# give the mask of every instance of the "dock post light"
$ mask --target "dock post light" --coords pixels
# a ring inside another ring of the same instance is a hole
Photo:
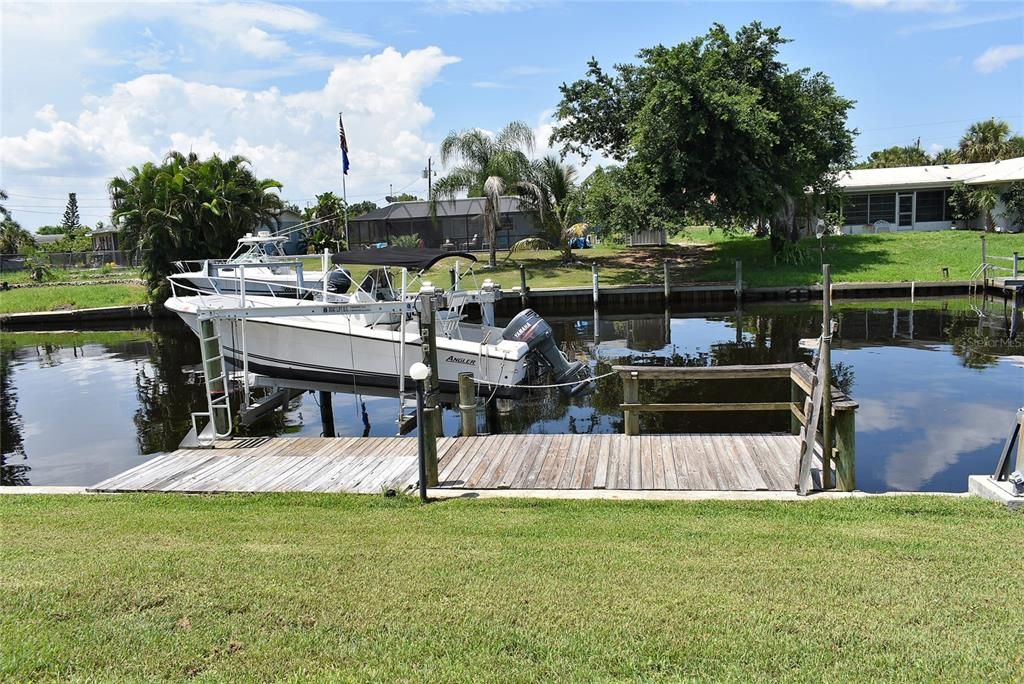
[[[431,372],[429,367],[421,362],[415,362],[409,369],[410,376],[415,381],[416,391],[416,410],[417,424],[419,492],[421,502],[427,502],[427,483],[425,449],[426,451],[426,440],[424,420],[425,388],[425,383]]]

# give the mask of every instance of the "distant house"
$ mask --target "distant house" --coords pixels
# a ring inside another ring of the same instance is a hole
[[[40,246],[55,243],[64,238],[65,234],[61,233],[53,234],[39,234],[33,233],[32,237],[34,238],[37,245]]]
[[[286,254],[290,255],[305,254],[306,250],[306,238],[301,229],[295,229],[299,224],[303,223],[304,219],[301,214],[290,209],[284,209],[277,215],[276,220],[270,221],[257,230],[268,231],[273,234],[286,234],[289,240],[282,245]]]
[[[951,187],[960,182],[970,187],[991,186],[1001,195],[1012,181],[1024,180],[1024,157],[995,162],[849,170],[841,173],[837,181],[842,193],[843,233],[850,234],[864,233],[943,230],[954,227],[948,200]],[[1008,211],[1000,199],[992,214],[997,230],[1019,232],[1024,228]],[[983,228],[984,217],[979,217],[967,228]]]
[[[111,226],[100,229],[94,229],[89,233],[92,241],[92,250],[95,252],[112,252],[120,250],[119,241],[119,230]]]
[[[350,250],[381,244],[389,244],[396,236],[417,234],[426,247],[436,248],[446,246],[459,250],[487,248],[483,215],[485,201],[482,197],[439,201],[437,205],[437,220],[432,219],[429,201],[396,202],[348,221]],[[541,232],[541,226],[536,214],[516,197],[501,197],[500,202],[500,223],[496,231],[497,249],[506,249],[520,239],[537,235]]]

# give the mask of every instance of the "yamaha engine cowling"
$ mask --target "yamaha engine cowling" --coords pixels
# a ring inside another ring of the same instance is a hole
[[[557,347],[552,328],[541,316],[531,309],[525,309],[512,319],[503,331],[502,336],[504,340],[526,343],[531,354],[535,353],[551,368],[555,384],[572,383],[579,379],[578,384],[565,384],[559,388],[565,395],[574,396],[594,388],[587,367],[579,361],[568,361]]]
[[[345,269],[337,269],[329,272],[327,275],[328,280],[327,287],[328,292],[335,294],[344,294],[348,292],[352,284],[351,274]]]

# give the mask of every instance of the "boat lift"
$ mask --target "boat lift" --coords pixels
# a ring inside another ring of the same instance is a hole
[[[416,313],[423,319],[424,308],[430,310],[429,319],[433,319],[433,312],[442,308],[459,312],[468,303],[479,304],[484,325],[494,325],[494,303],[502,298],[501,286],[486,279],[479,290],[458,290],[461,278],[457,268],[453,290],[445,292],[424,281],[417,293],[409,293],[408,268],[401,268],[400,298],[396,301],[358,302],[341,301],[341,295],[329,294],[325,268],[322,289],[307,288],[302,281],[301,261],[296,273],[296,283],[287,287],[295,289],[298,299],[313,298],[309,304],[292,303],[279,306],[261,306],[246,296],[246,268],[260,268],[266,264],[226,262],[216,266],[237,269],[239,284],[239,307],[225,308],[199,308],[197,314],[207,410],[191,413],[196,444],[209,447],[216,440],[230,438],[234,430],[223,344],[215,321],[226,320],[239,321],[241,349],[241,382],[243,394],[243,413],[269,410],[271,402],[281,403],[278,397],[255,405],[251,403],[252,386],[272,386],[280,390],[291,389],[308,390],[307,383],[292,383],[274,378],[272,382],[255,379],[249,368],[249,360],[246,346],[245,321],[251,318],[261,318],[329,315],[386,314],[399,313],[405,319]],[[399,433],[412,417],[405,415],[405,393],[406,334],[399,336]],[[441,333],[447,335],[454,324],[450,318],[442,324]],[[197,423],[199,418],[207,418],[207,424],[201,432]],[[322,256],[325,265],[331,262],[332,255],[326,251]],[[194,289],[172,282],[172,288]],[[426,328],[421,324],[421,339],[425,336]],[[435,326],[431,322],[430,331],[436,335]],[[204,293],[197,290],[201,300]],[[429,349],[436,348],[431,341]]]

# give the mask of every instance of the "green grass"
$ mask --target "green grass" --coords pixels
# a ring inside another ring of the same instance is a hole
[[[1022,566],[1016,542],[1024,533],[1024,517],[978,499],[904,497],[798,503],[640,503],[503,500],[438,502],[425,507],[408,498],[337,496],[140,496],[107,497],[0,497],[0,679],[150,680],[195,677],[208,681],[299,680],[449,681],[740,680],[873,681],[883,680],[1008,681],[1024,678],[1018,642],[1024,622],[1013,588]]]
[[[54,286],[23,288],[0,292],[0,313],[11,313],[78,309],[139,304],[145,304],[148,300],[146,288],[140,285],[116,284],[101,284],[103,285]]]
[[[63,269],[55,268],[50,271],[47,280],[57,282],[122,279],[136,279],[142,277],[140,269],[134,268],[114,268],[105,270],[101,268],[93,269]],[[31,283],[30,273],[28,269],[14,271],[5,271],[0,274],[0,280],[13,284]]]
[[[948,267],[951,280],[968,280],[981,262],[980,233],[971,231],[939,231],[935,232],[914,232],[874,235],[830,236],[826,238],[826,261],[831,264],[833,282],[872,282],[943,281],[942,268]],[[774,263],[765,241],[746,236],[727,236],[718,231],[711,233],[705,230],[694,229],[689,232],[689,238],[696,243],[706,243],[713,246],[713,258],[699,271],[701,280],[735,280],[735,259],[742,259],[744,280],[751,286],[807,285],[821,282],[820,245],[815,238],[804,239],[800,245],[806,257],[802,264]],[[989,255],[1010,256],[1014,250],[1024,253],[1024,234],[987,234]],[[1007,267],[1009,262],[997,262]]]

